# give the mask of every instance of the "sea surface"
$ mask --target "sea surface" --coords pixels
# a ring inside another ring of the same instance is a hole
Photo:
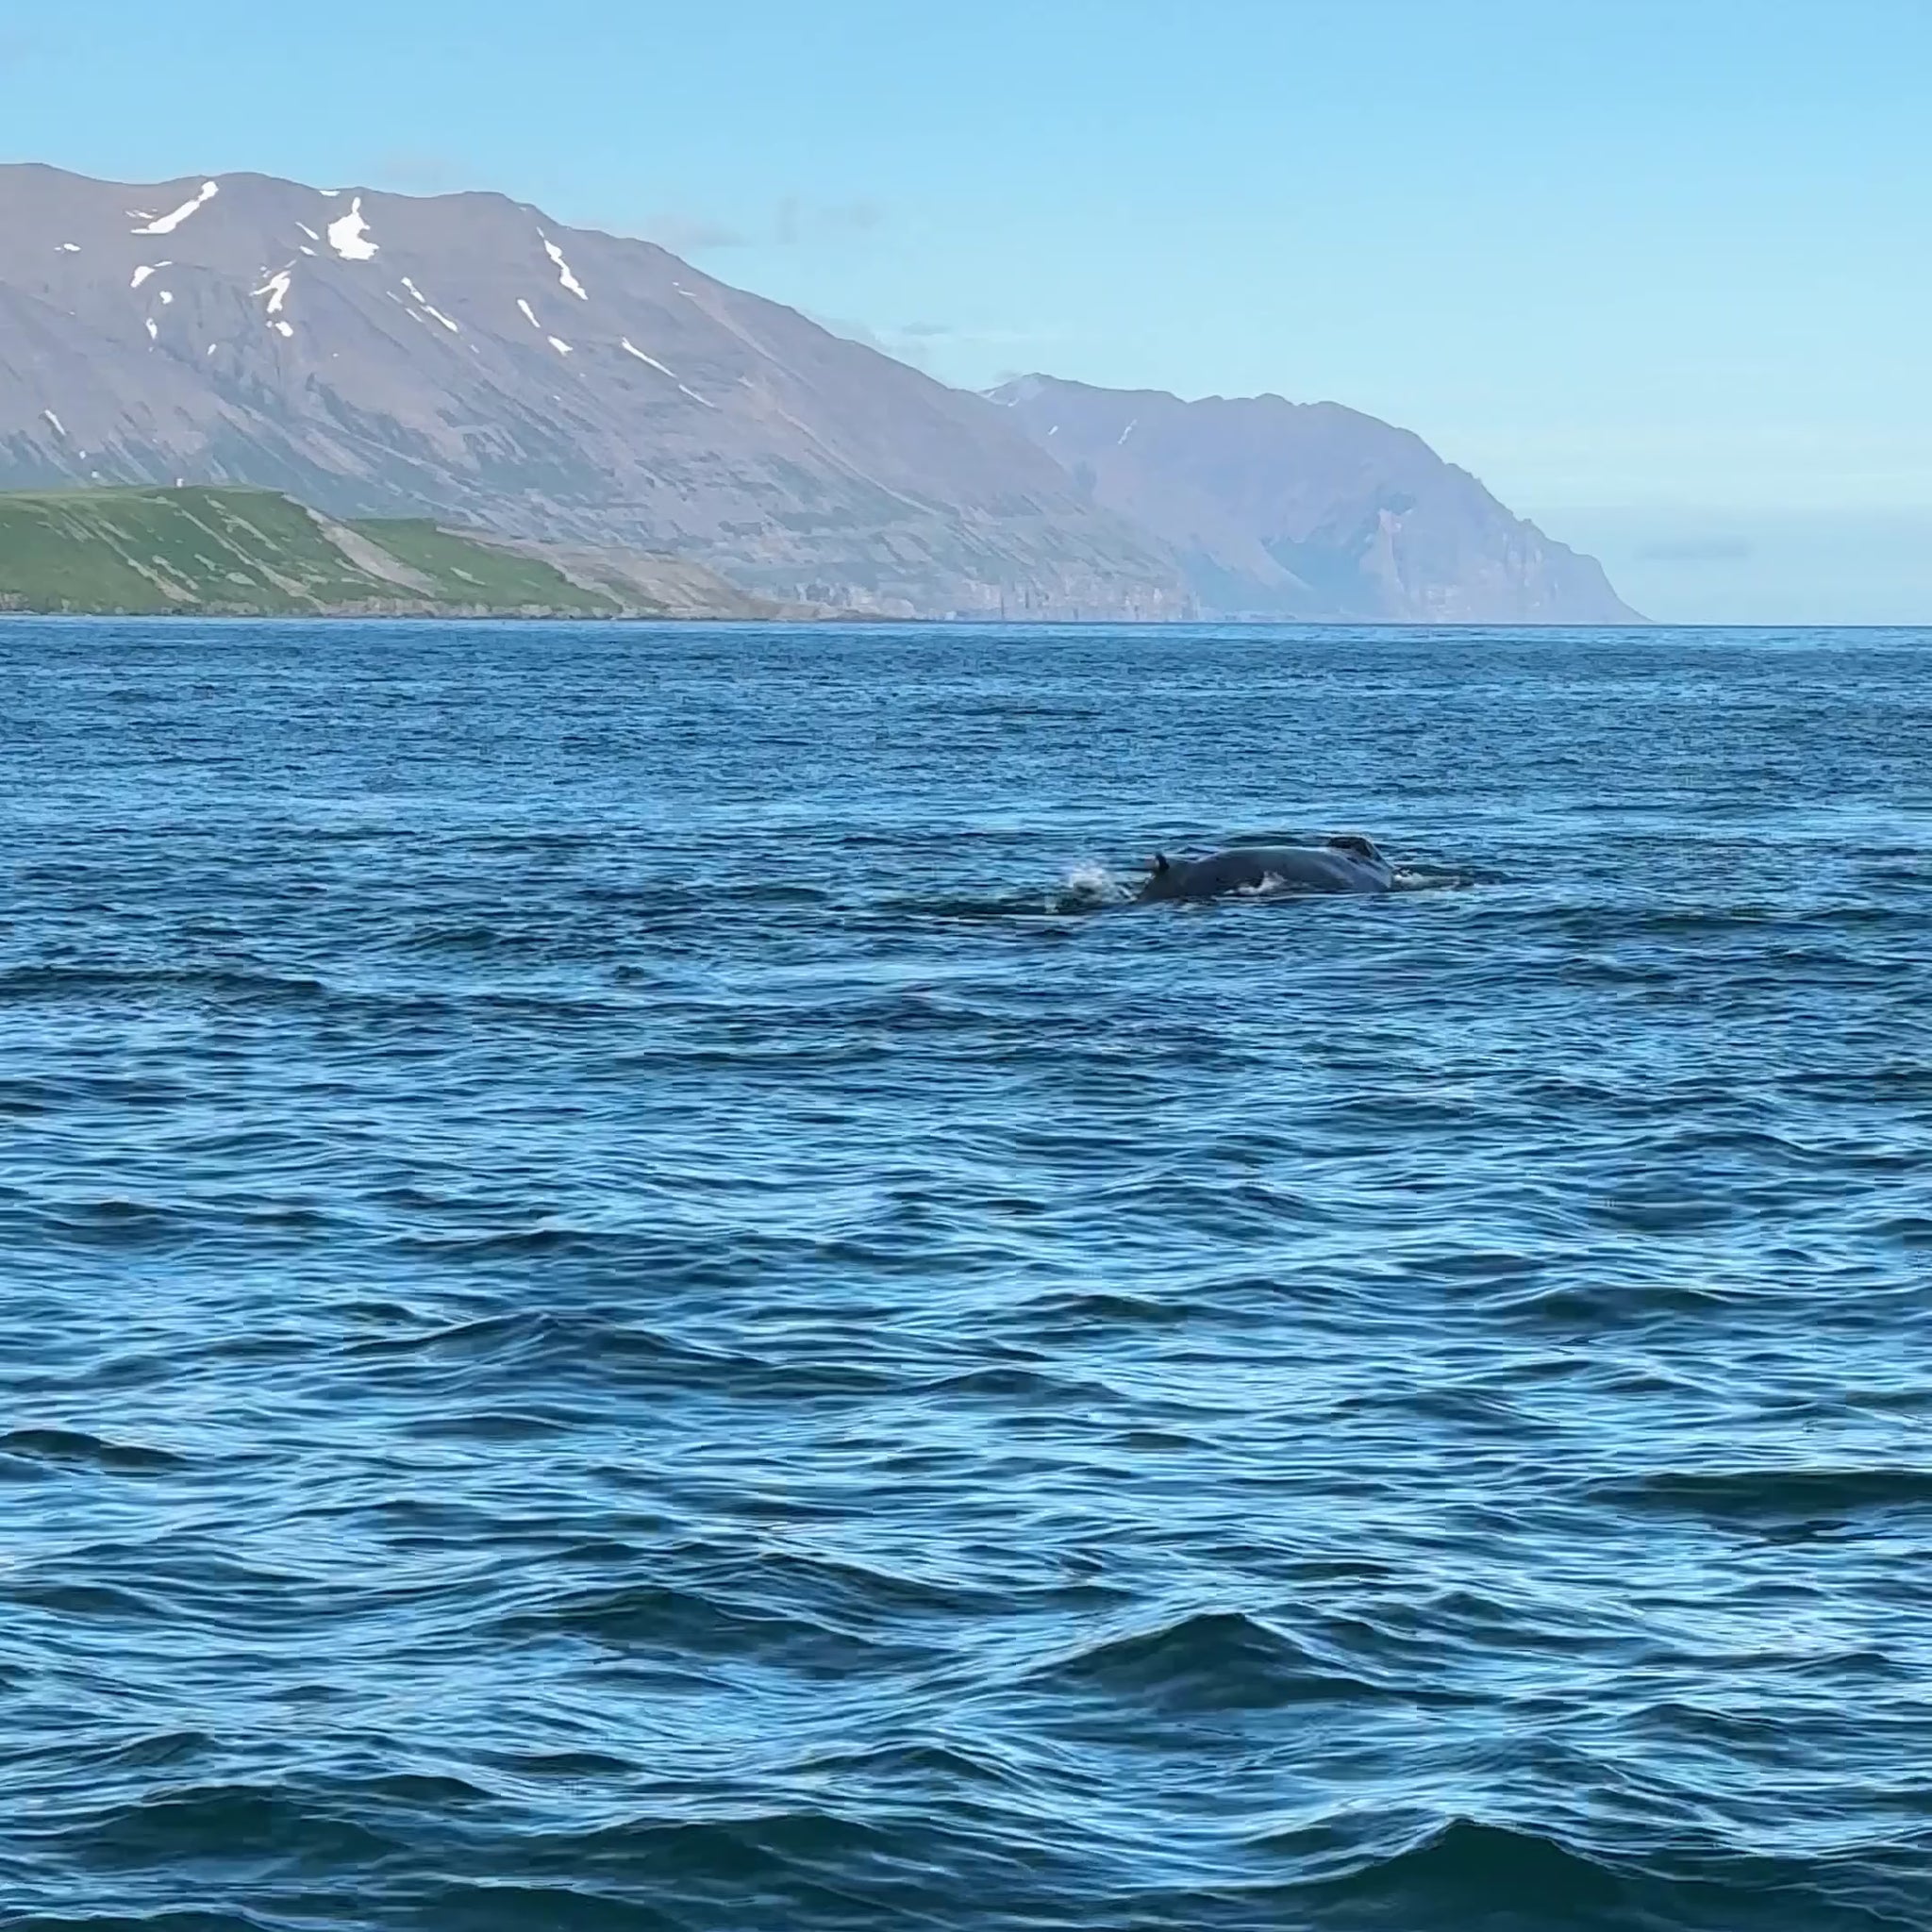
[[[833,1928],[1924,1931],[1932,1913],[1932,634],[7,623],[0,629],[0,1916],[8,1932],[833,1932]],[[1363,829],[1405,868],[1394,894],[1139,908],[1127,902],[1151,853]]]

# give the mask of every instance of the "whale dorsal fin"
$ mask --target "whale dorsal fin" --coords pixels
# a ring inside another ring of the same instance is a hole
[[[1163,853],[1157,853],[1154,858],[1152,869],[1156,875],[1160,875],[1165,874],[1171,869],[1169,858]]]

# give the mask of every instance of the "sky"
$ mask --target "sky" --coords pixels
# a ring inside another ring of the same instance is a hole
[[[1411,427],[1555,535],[1598,554],[1627,598],[1657,618],[1716,622],[1932,622],[1932,0],[335,0],[326,10],[202,0],[190,11],[136,0],[0,8],[0,155],[135,182],[249,169],[332,186],[501,189],[570,223],[660,240],[720,278],[772,295],[968,388],[1033,369],[1107,385],[1340,401]]]

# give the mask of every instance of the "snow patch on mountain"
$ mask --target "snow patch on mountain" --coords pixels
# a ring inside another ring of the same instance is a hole
[[[459,334],[460,330],[456,323],[428,301],[411,277],[405,275],[402,279],[402,285],[422,311],[428,317],[433,319],[451,333]]]
[[[150,221],[131,231],[138,235],[162,235],[172,233],[219,193],[219,183],[211,180],[206,182],[196,195],[168,214]]]
[[[625,353],[654,368],[674,381],[679,380],[675,373],[656,358],[635,347],[628,339],[621,339],[621,347]]]
[[[583,300],[588,300],[587,291],[573,273],[559,247],[546,238],[542,238],[545,252],[559,271],[559,282],[564,289]]]
[[[268,295],[269,299],[266,311],[269,316],[275,316],[282,311],[291,286],[291,278],[290,271],[283,270],[271,276],[265,286],[252,291],[255,296]]]
[[[361,212],[361,198],[357,196],[352,199],[350,213],[328,225],[326,230],[329,245],[345,260],[361,261],[372,259],[378,253],[378,245],[368,238],[368,225]]]
[[[706,408],[715,409],[716,405],[686,385],[668,366],[636,347],[627,338],[622,338],[619,345],[623,351],[662,374],[672,380],[685,396]]]

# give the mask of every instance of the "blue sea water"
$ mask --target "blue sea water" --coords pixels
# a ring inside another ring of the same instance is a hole
[[[0,1925],[180,1932],[828,1932],[835,1927],[1878,1930],[1932,1921],[1932,635],[46,624],[12,621],[0,648]],[[1387,896],[1140,908],[1121,903],[1149,852],[1351,827],[1374,834],[1419,887]]]

